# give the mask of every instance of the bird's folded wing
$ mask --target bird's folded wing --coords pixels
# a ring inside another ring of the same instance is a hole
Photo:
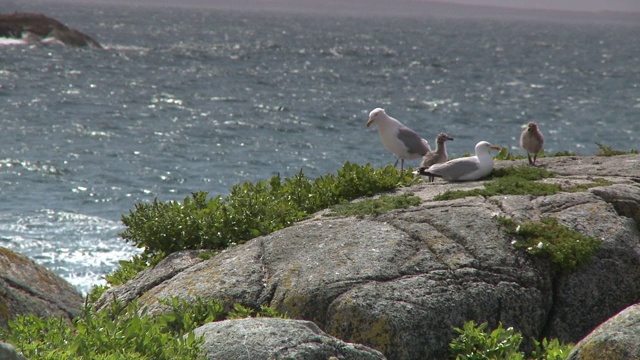
[[[412,154],[416,154],[423,155],[430,151],[430,149],[427,142],[425,141],[418,135],[412,130],[405,127],[399,129],[397,136],[402,142],[407,149],[408,153]]]
[[[455,180],[459,179],[465,175],[472,173],[480,169],[480,165],[476,157],[463,158],[455,159],[445,163],[431,165],[426,171],[434,175],[442,177],[446,179],[451,179]]]

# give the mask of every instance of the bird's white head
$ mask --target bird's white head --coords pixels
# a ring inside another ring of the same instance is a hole
[[[376,108],[370,112],[368,122],[367,120],[366,126],[368,127],[376,121],[376,119],[380,118],[384,116],[387,116],[383,108]]]
[[[536,122],[529,122],[527,126],[527,130],[531,132],[535,132],[538,128],[538,126]]]
[[[503,149],[500,146],[494,145],[486,141],[481,141],[476,144],[475,149],[476,155],[483,153],[489,153],[490,149],[499,150]]]

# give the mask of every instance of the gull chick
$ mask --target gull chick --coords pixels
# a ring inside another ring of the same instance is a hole
[[[527,152],[528,160],[530,165],[535,165],[537,158],[538,153],[543,149],[544,138],[540,131],[539,131],[537,123],[533,122],[529,122],[526,128],[522,132],[520,138],[520,147]],[[533,154],[533,161],[531,155],[531,154]]]
[[[448,181],[471,181],[480,179],[490,174],[494,166],[493,159],[489,151],[492,149],[499,150],[502,148],[485,141],[481,141],[475,145],[475,156],[459,158],[445,162],[446,163],[435,164],[428,168],[420,171],[421,175],[427,175],[436,177],[440,177]]]
[[[401,162],[401,172],[404,171],[404,161],[421,158],[426,154],[431,151],[430,147],[427,141],[421,138],[417,133],[405,126],[397,120],[387,115],[384,109],[376,108],[370,112],[368,120],[366,124],[367,127],[375,123],[380,137],[385,148],[395,155]]]
[[[445,142],[449,140],[455,140],[449,136],[445,133],[440,133],[436,138],[436,150],[430,152],[423,156],[423,159],[420,167],[420,171],[426,169],[435,164],[447,162],[448,158]],[[435,177],[430,175],[429,178],[429,182],[433,182]]]

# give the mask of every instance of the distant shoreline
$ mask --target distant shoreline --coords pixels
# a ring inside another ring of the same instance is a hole
[[[268,13],[283,13],[338,16],[339,17],[398,17],[421,18],[485,19],[579,23],[609,23],[635,25],[640,24],[640,11],[580,11],[557,9],[544,9],[446,3],[439,1],[429,1],[409,0],[391,3],[385,0],[364,0],[343,2],[335,0],[319,2],[308,0],[299,1],[293,0],[217,0],[214,5],[204,0],[188,0],[177,4],[171,0],[159,0],[152,3],[146,0],[60,0],[55,3],[47,3],[47,5],[64,5],[85,6],[90,5],[147,7],[151,8],[164,7],[242,11]],[[13,6],[20,11],[38,9],[39,5],[11,4],[5,7],[5,14],[14,11]]]

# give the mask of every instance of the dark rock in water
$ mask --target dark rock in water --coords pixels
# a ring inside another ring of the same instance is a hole
[[[70,284],[43,266],[37,264],[25,256],[14,252],[6,248],[0,247],[0,328],[6,326],[9,320],[18,315],[34,314],[39,317],[62,316],[71,319],[78,315],[83,305],[83,299],[80,293]]]
[[[48,17],[42,14],[30,13],[16,13],[12,14],[0,14],[0,37],[21,39],[29,43],[36,43],[46,39],[53,38],[68,46],[103,48],[99,43],[87,35],[77,30],[70,28],[56,20]]]

